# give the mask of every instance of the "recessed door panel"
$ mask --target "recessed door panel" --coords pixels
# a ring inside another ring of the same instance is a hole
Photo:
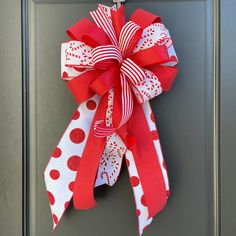
[[[175,47],[180,60],[180,72],[171,91],[152,100],[151,104],[155,114],[170,178],[171,188],[171,196],[164,211],[156,217],[152,225],[144,235],[180,236],[207,236],[212,235],[213,224],[212,219],[213,214],[212,207],[213,198],[212,193],[212,142],[213,138],[212,125],[212,51],[212,10],[211,1],[127,1],[125,8],[128,16],[137,8],[143,8],[161,16],[166,26],[170,31],[175,43]],[[73,100],[64,83],[60,79],[60,44],[67,40],[66,29],[78,20],[87,16],[89,10],[95,9],[98,1],[54,1],[40,1],[30,2],[30,59],[31,69],[30,73],[31,139],[31,210],[30,223],[32,236],[51,235],[52,221],[43,176],[43,172],[51,153],[59,140],[76,107],[76,103]],[[137,235],[137,220],[135,214],[135,206],[125,165],[118,181],[113,188],[103,187],[96,190],[96,195],[98,206],[90,211],[75,211],[72,206],[66,212],[54,234],[58,236],[70,235],[94,236],[104,236]],[[111,4],[110,0],[103,3]]]

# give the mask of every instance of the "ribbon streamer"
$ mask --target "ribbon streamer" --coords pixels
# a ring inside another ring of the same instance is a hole
[[[114,185],[119,175],[123,159],[125,158],[130,178],[130,182],[133,189],[139,226],[139,234],[141,235],[151,222],[154,216],[164,208],[170,193],[167,171],[162,153],[160,142],[149,100],[170,89],[178,72],[177,65],[178,61],[169,32],[162,23],[160,17],[141,9],[136,10],[126,23],[123,4],[120,8],[98,5],[98,9],[89,13],[95,23],[85,18],[72,25],[67,31],[70,40],[62,44],[61,51],[61,76],[79,105],[61,139],[52,154],[44,173],[47,190],[55,228],[58,224],[69,203],[73,199],[75,209],[88,209],[96,206],[94,195],[94,187],[106,184],[110,186]]]

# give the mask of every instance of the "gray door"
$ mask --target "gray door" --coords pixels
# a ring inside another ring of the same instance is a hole
[[[126,11],[129,16],[139,6],[161,16],[165,24],[170,30],[180,62],[179,66],[180,72],[171,91],[152,100],[151,104],[157,120],[163,150],[169,174],[171,187],[171,196],[164,211],[156,217],[151,226],[143,235],[178,236],[231,236],[236,234],[235,222],[236,194],[234,189],[236,175],[234,170],[236,162],[234,147],[236,112],[234,104],[236,87],[234,58],[235,52],[234,38],[236,31],[233,16],[236,4],[234,0],[221,1],[217,0],[168,0],[162,1],[126,0]],[[1,82],[0,91],[0,107],[2,112],[0,117],[1,137],[0,150],[2,163],[0,167],[0,236],[7,236],[48,236],[52,235],[52,220],[44,183],[43,172],[51,153],[67,125],[77,105],[65,85],[60,79],[60,44],[67,40],[65,32],[68,27],[82,17],[86,17],[89,10],[95,9],[99,2],[110,5],[112,1],[84,0],[24,0],[20,3],[16,0],[12,1],[2,0],[0,4],[0,43],[0,67]],[[87,211],[75,211],[71,205],[53,234],[57,236],[123,236],[138,235],[137,220],[135,214],[135,206],[126,168],[124,167],[117,183],[112,188],[104,187],[96,189],[97,208]]]
[[[180,72],[171,92],[152,100],[152,106],[158,121],[161,140],[170,176],[172,195],[165,210],[156,219],[145,235],[178,235],[205,236],[213,234],[213,144],[212,115],[213,105],[213,62],[212,58],[213,46],[213,4],[209,1],[131,1],[127,0],[126,9],[128,14],[140,7],[160,15],[174,37],[176,50],[180,59]],[[89,10],[95,9],[98,1],[74,1],[70,4],[66,1],[44,1],[40,0],[30,4],[30,40],[31,72],[30,76],[31,100],[31,184],[32,188],[31,205],[31,217],[32,231],[37,235],[51,235],[51,217],[42,174],[51,152],[57,143],[77,105],[67,90],[64,83],[60,81],[60,43],[67,39],[65,32],[68,27],[82,17],[86,17]],[[106,188],[97,191],[98,208],[84,212],[75,211],[72,206],[64,216],[55,233],[62,236],[69,232],[73,235],[110,235],[114,236],[127,235],[137,235],[137,220],[135,214],[135,207],[126,169],[124,168],[120,179],[112,189]],[[106,1],[109,5],[112,1]]]

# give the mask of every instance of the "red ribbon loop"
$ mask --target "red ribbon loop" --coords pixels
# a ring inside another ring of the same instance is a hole
[[[108,91],[114,87],[119,81],[120,75],[120,66],[116,63],[112,63],[114,64],[110,65],[109,69],[104,71],[101,75],[96,78],[89,86],[90,90],[91,89],[97,94],[101,96],[105,95]]]
[[[170,61],[170,56],[169,58],[167,47],[162,45],[156,45],[154,46],[137,52],[131,55],[130,58],[133,61],[141,67],[144,67],[155,64],[162,64]]]
[[[113,26],[116,32],[116,35],[119,40],[120,33],[122,29],[126,22],[125,17],[124,9],[124,5],[120,5],[122,6],[120,8],[115,10],[113,9],[111,9],[111,13]]]
[[[79,76],[67,82],[67,86],[77,103],[80,104],[85,101],[92,97],[95,94],[93,90],[91,89],[89,89],[90,84],[92,84],[102,73],[102,71],[94,70],[92,71],[90,71],[86,72]]]
[[[158,78],[158,79],[161,83],[161,84],[163,91],[168,92],[171,88],[178,73],[178,68],[176,67],[167,66],[159,65],[150,65],[152,66],[148,66],[147,69],[153,72]]]
[[[111,42],[109,38],[103,30],[98,27],[89,20],[86,18],[84,18],[82,19],[70,27],[67,31],[68,36],[72,39],[75,40],[83,41],[84,42],[88,45],[92,47],[98,47],[96,46],[111,44]]]
[[[145,28],[153,23],[159,23],[161,22],[161,18],[158,16],[147,11],[143,9],[136,9],[132,15],[131,14],[130,20],[134,22],[140,26],[140,27],[144,29]]]

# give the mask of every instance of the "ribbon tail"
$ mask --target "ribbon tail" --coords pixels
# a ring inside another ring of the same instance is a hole
[[[47,166],[44,172],[45,182],[47,191],[52,214],[53,220],[53,228],[55,228],[59,222],[62,217],[64,212],[68,206],[73,194],[73,183],[76,177],[76,171],[81,159],[82,154],[85,147],[86,142],[88,138],[88,134],[91,126],[94,115],[100,99],[96,94],[95,96],[80,105],[74,114],[69,124],[57,146],[52,154]]]
[[[124,154],[126,150],[126,146],[125,145],[117,133],[115,133],[108,137],[107,136],[107,141],[106,146],[100,160],[99,166],[97,174],[96,184],[95,185],[96,187],[105,184],[112,186],[115,184],[119,176],[121,169]]]
[[[166,190],[166,194],[167,198],[169,197],[170,193],[170,189],[168,176],[167,169],[163,155],[161,145],[159,136],[156,125],[155,118],[153,113],[149,102],[147,102],[142,105],[142,106],[147,122],[150,130],[153,141],[154,146],[155,148],[159,163],[162,173],[164,180]]]
[[[97,174],[97,177],[95,185],[96,187],[101,185],[106,184],[110,186],[114,185],[117,180],[120,173],[121,168],[124,154],[126,150],[126,147],[119,134],[115,132],[111,135],[107,137],[106,144],[106,146],[100,160],[99,166]],[[108,94],[108,101],[106,115],[106,125],[109,126],[113,125],[112,115],[114,112],[114,100],[115,96],[114,89],[111,89]]]
[[[140,133],[136,133],[143,144],[147,138],[149,145],[138,144],[136,138],[133,136],[128,136],[127,141],[128,149],[125,154],[126,158],[126,162],[130,178],[130,182],[133,190],[136,206],[136,214],[138,218],[139,226],[139,234],[142,235],[143,231],[146,230],[151,223],[155,215],[163,209],[165,205],[170,192],[169,189],[169,182],[165,163],[163,157],[158,134],[156,127],[154,117],[149,102],[144,103],[139,111],[139,117],[143,119],[139,124],[143,124],[145,118],[146,126],[139,127]],[[128,128],[129,134],[134,135],[134,134],[131,130],[129,125]]]
[[[77,209],[89,209],[95,207],[96,203],[94,197],[94,187],[98,168],[100,159],[104,150],[106,142],[106,138],[98,138],[94,136],[94,125],[97,120],[104,120],[105,118],[106,111],[108,98],[105,94],[101,99],[98,108],[94,117],[92,126],[90,130],[88,140],[85,147],[80,163],[77,170],[77,173],[74,185],[73,193],[73,197],[74,207]]]
[[[128,149],[125,154],[126,162],[130,179],[130,181],[133,191],[135,201],[136,209],[136,214],[138,218],[138,227],[139,235],[142,235],[144,230],[150,225],[153,219],[154,218],[149,217],[149,213],[148,208],[145,201],[144,192],[140,179],[134,158],[135,153]]]
[[[128,125],[128,132],[129,136],[127,141],[129,149],[132,151],[134,159],[140,178],[144,192],[144,196],[148,209],[149,217],[153,217],[159,212],[163,209],[167,201],[166,190],[165,182],[160,164],[153,140],[153,135],[148,124],[145,113],[142,106],[135,104],[133,114],[130,119]],[[138,128],[136,127],[138,123]]]

